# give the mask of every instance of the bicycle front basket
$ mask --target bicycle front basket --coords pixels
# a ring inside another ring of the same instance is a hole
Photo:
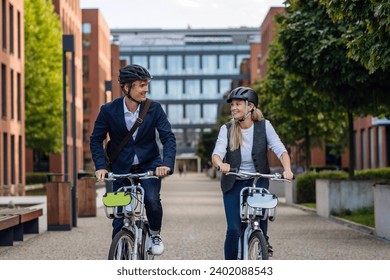
[[[252,207],[257,208],[266,208],[268,209],[276,207],[277,203],[278,205],[278,200],[276,196],[272,194],[260,193],[254,193],[254,194],[247,197],[247,204]]]
[[[112,207],[123,206],[128,205],[131,201],[131,196],[129,193],[123,192],[114,192],[110,193],[107,193],[103,195],[103,204],[107,207]]]

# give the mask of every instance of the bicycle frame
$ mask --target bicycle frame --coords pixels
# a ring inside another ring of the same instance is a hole
[[[103,204],[105,205],[104,209],[107,217],[111,219],[116,218],[123,218],[123,224],[122,229],[131,232],[134,237],[134,242],[131,253],[131,260],[137,260],[139,257],[144,258],[148,254],[145,250],[150,247],[149,232],[144,202],[144,190],[139,181],[136,185],[135,179],[159,178],[153,175],[153,172],[145,172],[147,173],[133,174],[109,174],[107,180],[115,180],[115,178],[126,178],[130,180],[130,185],[121,187],[115,192],[110,194],[113,196],[120,194],[123,196],[130,195],[130,202],[129,198],[122,200],[121,205],[115,205],[115,203],[110,204],[106,202]],[[142,251],[139,250],[139,246],[143,246]],[[144,235],[143,232],[146,228],[146,232]],[[122,207],[122,211],[120,211],[120,207]],[[109,194],[105,194],[106,197]]]
[[[272,222],[275,218],[276,214],[276,207],[278,203],[278,198],[273,194],[264,188],[257,187],[256,184],[259,178],[267,178],[271,180],[278,180],[289,181],[283,179],[281,175],[277,173],[273,174],[269,174],[253,173],[241,171],[242,172],[230,172],[226,175],[234,175],[238,177],[251,179],[253,178],[252,186],[248,186],[243,188],[240,193],[240,213],[241,221],[245,228],[244,232],[240,235],[239,242],[238,257],[248,261],[249,239],[254,232],[259,232],[264,239],[262,242],[265,243],[265,238],[260,226],[260,221],[268,219]],[[262,253],[267,254],[263,258],[268,260],[268,251],[263,250]],[[263,243],[262,246],[266,246]]]

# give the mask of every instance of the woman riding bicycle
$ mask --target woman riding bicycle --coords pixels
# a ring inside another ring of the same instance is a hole
[[[237,259],[238,249],[238,242],[241,231],[240,204],[240,191],[244,187],[252,184],[253,179],[240,180],[233,176],[224,175],[233,168],[243,171],[251,172],[270,173],[267,152],[269,147],[274,152],[279,159],[284,169],[283,175],[285,179],[289,180],[293,179],[293,174],[291,170],[290,158],[284,145],[281,141],[270,122],[264,118],[261,111],[257,108],[258,104],[258,98],[257,94],[253,89],[246,87],[238,87],[231,92],[227,100],[231,105],[232,118],[230,122],[221,126],[218,137],[212,156],[212,162],[222,173],[221,182],[227,226],[226,237],[224,247],[224,255],[226,260],[232,260]],[[268,179],[260,178],[257,183],[258,187],[268,188],[269,184]],[[267,241],[268,241],[267,230],[268,222],[265,220],[259,224],[262,230]],[[269,244],[270,253],[272,254],[272,248]]]

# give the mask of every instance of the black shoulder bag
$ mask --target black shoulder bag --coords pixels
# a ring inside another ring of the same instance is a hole
[[[105,149],[105,153],[107,169],[109,172],[112,171],[112,164],[116,159],[123,148],[131,138],[134,133],[143,121],[143,119],[145,116],[153,100],[149,99],[146,102],[144,109],[142,111],[134,124],[130,130],[117,148],[114,153],[111,154],[110,147],[110,141],[107,142]]]

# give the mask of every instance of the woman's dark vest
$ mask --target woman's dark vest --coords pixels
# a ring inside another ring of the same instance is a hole
[[[252,152],[252,157],[254,165],[256,172],[265,174],[269,174],[270,172],[267,153],[267,142],[265,124],[265,120],[263,120],[254,122],[254,128]],[[231,123],[227,123],[227,140],[228,138],[227,152],[223,161],[224,162],[229,163],[231,168],[235,168],[239,170],[241,162],[241,153],[240,148],[234,151],[230,151],[230,135]],[[232,175],[226,175],[222,174],[221,181],[221,188],[224,193],[232,189],[236,179],[236,176]]]

